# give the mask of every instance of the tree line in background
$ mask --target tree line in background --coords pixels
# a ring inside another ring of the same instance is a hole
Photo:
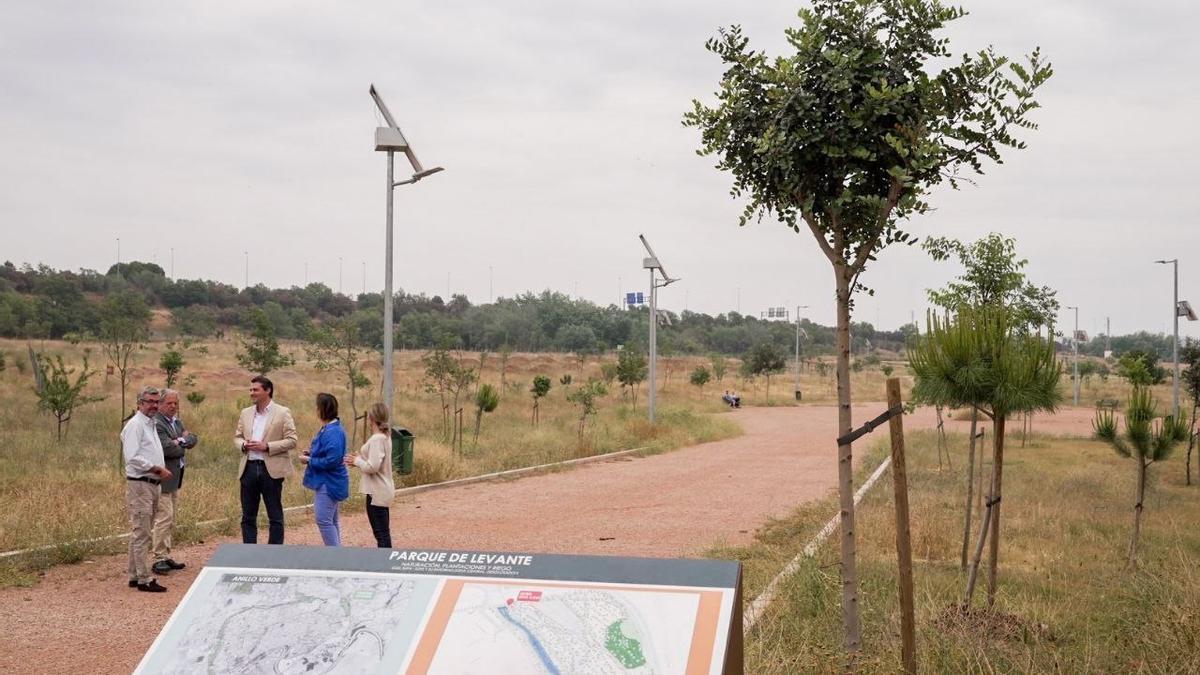
[[[240,289],[214,281],[172,280],[156,264],[137,262],[116,264],[103,274],[89,270],[74,272],[6,263],[0,267],[0,337],[58,339],[100,335],[114,315],[145,316],[158,307],[171,313],[169,335],[199,338],[223,337],[231,328],[250,333],[268,325],[278,339],[307,339],[315,328],[333,321],[352,324],[362,346],[382,348],[382,299],[379,293],[360,294],[354,300],[319,283],[285,289],[269,289],[261,285]],[[469,350],[558,351],[585,354],[609,351],[622,345],[645,347],[649,311],[645,307],[626,310],[615,305],[603,306],[548,290],[476,305],[463,295],[454,295],[448,303],[439,296],[399,292],[395,295],[396,345],[402,349],[430,349],[441,346]],[[659,332],[660,354],[744,354],[760,343],[769,343],[790,354],[795,340],[795,322],[762,319],[733,312],[716,316],[686,311],[679,314],[666,312],[668,319]],[[856,353],[875,347],[900,351],[914,330],[912,326],[896,331],[877,331],[870,323],[855,323],[852,328]],[[806,354],[828,353],[834,348],[834,329],[802,319]]]

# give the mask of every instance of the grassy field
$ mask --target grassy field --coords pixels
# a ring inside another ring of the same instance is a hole
[[[1006,448],[1000,579],[996,614],[974,613],[966,620],[951,610],[960,601],[966,578],[959,570],[964,480],[960,472],[938,472],[934,434],[910,433],[908,441],[919,660],[921,672],[1106,672],[1170,673],[1200,672],[1200,533],[1194,525],[1200,517],[1200,486],[1185,486],[1183,450],[1153,469],[1143,526],[1139,570],[1123,569],[1132,521],[1135,465],[1096,440],[1035,438],[1028,448]],[[755,628],[747,643],[747,673],[839,672],[843,666],[837,533],[782,588],[775,604]],[[865,649],[860,662],[862,672],[899,672],[899,627],[891,472],[872,489],[858,511],[859,574]],[[837,509],[833,498],[807,506],[764,529],[753,546],[712,551],[714,557],[742,559],[746,565],[746,596],[752,599]],[[885,454],[878,440],[862,470],[872,469]],[[950,437],[957,456],[965,455],[965,437]],[[983,605],[982,581],[975,606]]]
[[[415,471],[397,483],[414,485],[638,447],[655,452],[736,435],[739,427],[724,415],[718,387],[741,385],[730,376],[701,390],[687,383],[686,375],[701,359],[673,359],[671,378],[660,377],[659,424],[653,427],[645,421],[645,384],[636,403],[615,388],[600,402],[598,415],[588,421],[584,437],[578,437],[578,409],[566,400],[560,377],[570,373],[576,383],[599,375],[602,358],[592,357],[581,364],[576,357],[558,354],[514,354],[508,359],[500,407],[484,419],[477,446],[472,442],[474,412],[472,403],[463,400],[465,441],[462,455],[452,452],[442,435],[441,405],[438,396],[424,391],[419,352],[397,354],[397,422],[417,435]],[[120,391],[116,376],[105,378],[101,357],[93,351],[90,363],[101,370],[90,393],[108,397],[77,411],[64,441],[56,441],[53,416],[38,411],[24,342],[0,341],[8,365],[0,375],[0,448],[0,552],[122,533],[127,530],[119,445]],[[198,406],[182,401],[181,417],[201,437],[201,445],[190,453],[178,529],[181,541],[198,539],[214,528],[196,526],[205,521],[235,518],[240,513],[236,477],[239,454],[231,447],[237,411],[248,404],[248,372],[236,367],[232,341],[206,342],[208,354],[191,353],[182,374],[196,379],[185,391],[202,391],[207,399]],[[329,391],[340,397],[344,422],[351,416],[348,397],[336,374],[318,372],[303,360],[301,347],[284,345],[300,359],[298,365],[272,374],[278,402],[293,408],[303,449],[318,427],[313,402],[317,391]],[[63,546],[49,552],[0,563],[0,584],[26,583],[32,570],[120,547],[119,543],[99,542],[80,546]],[[164,376],[156,367],[164,345],[154,342],[138,354],[128,398],[144,383],[161,386]],[[539,427],[531,425],[529,386],[535,374],[548,374],[555,384],[541,404]],[[81,365],[84,345],[40,341],[33,348],[48,354],[62,354],[69,365]],[[374,385],[357,397],[360,412],[377,396],[380,370],[377,362],[363,364]],[[285,506],[306,504],[311,498],[296,479],[286,482]],[[481,381],[500,385],[500,356],[487,357]],[[461,360],[478,368],[479,354],[463,352]],[[217,526],[219,532],[234,533],[234,523]],[[754,388],[743,393],[752,401]],[[349,508],[361,508],[356,498]]]

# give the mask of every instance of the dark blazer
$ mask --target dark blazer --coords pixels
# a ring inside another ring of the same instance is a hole
[[[166,415],[159,413],[155,416],[155,424],[163,449],[166,468],[172,473],[172,478],[161,483],[161,492],[170,493],[181,488],[183,468],[181,464],[187,449],[195,446],[198,442],[198,437],[191,433],[186,431],[181,418],[177,417],[173,428]],[[185,437],[178,442],[172,440],[181,436]]]

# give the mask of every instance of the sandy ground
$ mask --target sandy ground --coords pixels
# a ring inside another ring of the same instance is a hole
[[[743,436],[643,458],[624,458],[511,481],[485,483],[419,494],[392,506],[394,546],[532,552],[687,557],[720,543],[737,544],[752,541],[756,529],[772,517],[783,517],[800,503],[825,496],[836,484],[836,415],[834,407],[747,408],[733,413],[745,431]],[[126,587],[125,556],[110,556],[50,570],[36,587],[0,590],[0,673],[128,673],[134,668],[217,545],[234,540],[218,539],[175,551],[174,559],[188,563],[188,569],[160,578],[168,593],[142,594]],[[1090,433],[1091,409],[1067,409],[1052,417],[1038,417],[1034,427],[1039,433],[1081,435]],[[345,546],[374,546],[365,514],[355,512],[342,519]],[[321,544],[312,518],[301,518],[288,523],[288,544]],[[906,428],[930,428],[936,423],[933,410],[923,409],[906,418]],[[854,421],[859,424],[885,409],[882,403],[855,405]],[[969,423],[947,420],[948,428],[965,430]],[[186,489],[180,498],[186,509]]]

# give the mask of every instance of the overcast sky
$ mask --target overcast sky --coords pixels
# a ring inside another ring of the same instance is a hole
[[[684,279],[661,294],[668,309],[759,314],[769,306],[807,304],[806,316],[828,325],[834,318],[832,272],[807,232],[798,235],[772,222],[737,228],[741,204],[729,198],[730,177],[696,154],[699,135],[679,122],[693,97],[712,102],[722,66],[702,45],[719,27],[741,23],[756,47],[778,54],[801,3],[772,0],[744,3],[689,0],[324,3],[279,2],[95,3],[0,0],[0,229],[0,259],[103,270],[115,261],[120,237],[122,259],[155,261],[179,276],[243,283],[245,251],[250,251],[250,283],[286,286],[324,282],[345,292],[369,290],[382,288],[386,156],[373,151],[373,130],[380,122],[366,89],[374,81],[426,166],[446,166],[446,172],[396,191],[397,287],[430,294],[465,293],[474,301],[488,301],[490,271],[496,296],[550,288],[606,304],[646,285],[637,233],[645,233],[670,273]],[[1114,0],[966,0],[969,15],[950,30],[955,52],[991,45],[1016,56],[1040,45],[1057,72],[1043,92],[1029,146],[962,191],[935,194],[936,212],[909,223],[913,233],[972,239],[996,230],[1016,238],[1032,279],[1056,288],[1064,305],[1080,305],[1080,328],[1097,334],[1111,315],[1114,333],[1170,330],[1171,272],[1153,259],[1180,257],[1181,296],[1200,306],[1200,232],[1194,215],[1200,152],[1200,41],[1194,40],[1200,2],[1167,0],[1135,5]],[[924,311],[924,289],[944,284],[957,270],[914,249],[888,249],[864,278],[878,295],[860,300],[856,317],[889,329]]]

